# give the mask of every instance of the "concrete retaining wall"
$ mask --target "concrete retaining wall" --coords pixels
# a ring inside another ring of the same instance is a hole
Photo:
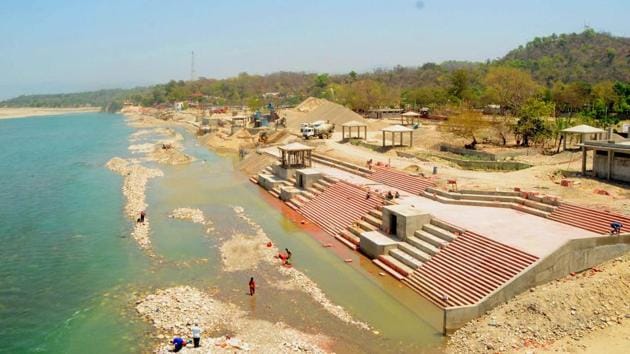
[[[573,272],[579,272],[616,257],[630,251],[630,234],[624,234],[620,236],[609,236],[578,239],[574,239],[569,241],[556,251],[527,268],[514,279],[502,287],[490,294],[477,305],[449,308],[445,309],[443,330],[445,334],[449,334],[462,327],[469,321],[482,315],[487,311],[509,300],[515,296],[531,288],[565,276]]]

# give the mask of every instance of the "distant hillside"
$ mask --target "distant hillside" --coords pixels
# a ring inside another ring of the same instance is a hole
[[[111,89],[77,93],[57,94],[24,95],[0,102],[0,107],[4,106],[9,107],[84,107],[89,106],[96,107],[100,107],[104,110],[111,111],[116,111],[125,99],[131,95],[142,91],[143,89],[135,88],[137,89]]]
[[[630,82],[630,38],[618,37],[588,29],[581,33],[554,35],[536,39],[510,52],[498,63],[508,64],[529,70],[537,81],[550,85],[555,81],[569,82],[574,81],[584,81],[592,84],[604,80]]]

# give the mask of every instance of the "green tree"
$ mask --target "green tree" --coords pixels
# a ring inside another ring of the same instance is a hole
[[[545,102],[541,100],[532,99],[523,105],[519,113],[519,118],[515,127],[514,132],[517,137],[517,141],[521,141],[521,146],[529,146],[530,141],[538,142],[539,141],[550,136],[552,131],[546,122],[545,117],[549,117],[553,112],[555,108],[553,103]]]
[[[481,131],[485,130],[489,126],[490,122],[484,118],[481,113],[470,109],[465,109],[460,113],[450,117],[446,122],[444,126],[446,130],[459,137],[467,139],[471,139],[471,143],[466,146],[474,149],[477,142],[478,144],[477,137]]]
[[[521,109],[522,105],[536,95],[540,91],[540,86],[536,83],[528,72],[514,68],[513,67],[494,67],[490,69],[483,80],[486,86],[486,95],[495,103],[499,104],[504,108],[516,113]]]

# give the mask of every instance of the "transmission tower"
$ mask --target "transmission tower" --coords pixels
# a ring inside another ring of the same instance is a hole
[[[194,51],[192,51],[191,54],[191,63],[190,76],[190,80],[193,81],[194,81],[196,76],[195,69]]]

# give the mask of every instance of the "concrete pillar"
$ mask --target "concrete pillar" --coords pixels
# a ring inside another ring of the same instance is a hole
[[[567,137],[565,133],[562,134],[563,142],[563,151],[566,151],[566,143]]]
[[[587,152],[586,147],[582,146],[582,175],[585,176],[586,174],[586,164]]]
[[[613,155],[613,151],[612,150],[608,150],[607,163],[607,180],[610,180],[611,178],[612,160]]]

